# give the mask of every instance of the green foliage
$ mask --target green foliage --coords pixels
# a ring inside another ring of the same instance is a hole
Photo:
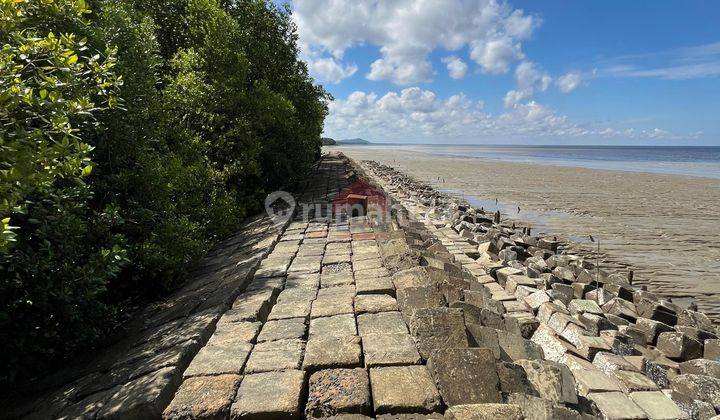
[[[220,4],[217,0],[99,1],[69,0],[0,0],[0,123],[4,129],[0,134],[0,350],[4,357],[0,380],[16,380],[17,371],[35,372],[90,346],[114,327],[115,314],[130,303],[160,296],[176,285],[183,273],[219,239],[229,234],[245,216],[258,210],[267,191],[291,186],[304,175],[319,153],[320,135],[329,96],[309,78],[305,64],[297,59],[296,33],[288,11],[259,0],[243,0]]]

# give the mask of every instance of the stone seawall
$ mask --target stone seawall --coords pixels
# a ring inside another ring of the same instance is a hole
[[[533,237],[389,168],[370,162],[353,162],[338,153],[324,156],[299,196],[294,217],[281,224],[264,216],[249,224],[207,257],[190,283],[167,300],[139,313],[122,343],[108,349],[94,362],[73,370],[72,380],[21,404],[11,400],[6,417],[51,418],[224,419],[374,418],[383,419],[583,419],[587,418],[636,419],[712,418],[720,407],[720,347],[715,328],[703,314],[675,306],[631,285],[626,275],[596,270],[591,261],[565,253],[555,240]]]
[[[409,226],[422,226],[431,239],[423,238],[425,251],[421,261],[425,270],[441,270],[447,278],[436,285],[449,309],[460,308],[471,346],[491,349],[502,368],[497,371],[504,401],[518,405],[527,418],[564,418],[567,409],[604,418],[713,418],[720,407],[720,357],[716,326],[703,313],[680,307],[632,285],[627,273],[615,273],[598,270],[591,260],[562,252],[562,246],[552,239],[532,236],[524,229],[497,222],[496,216],[471,207],[456,198],[445,195],[389,167],[366,160],[359,165],[407,211]],[[503,375],[514,371],[522,380],[503,390]]]

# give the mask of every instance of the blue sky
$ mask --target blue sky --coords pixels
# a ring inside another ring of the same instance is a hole
[[[292,3],[294,19],[299,27],[301,51],[315,79],[334,95],[324,133],[335,138],[361,137],[378,142],[459,143],[720,145],[720,12],[720,1],[523,1],[501,2],[493,0],[299,0]]]

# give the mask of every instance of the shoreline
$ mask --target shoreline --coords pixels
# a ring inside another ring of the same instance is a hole
[[[464,156],[458,153],[434,153],[427,151],[420,150],[406,149],[405,146],[419,146],[423,147],[432,146],[442,147],[442,145],[420,145],[390,144],[386,145],[382,144],[372,144],[368,145],[345,145],[323,146],[328,151],[336,150],[344,153],[348,149],[365,150],[369,152],[373,152],[389,149],[393,147],[402,147],[396,152],[417,154],[442,159],[455,159],[471,161],[478,161],[486,163],[502,163],[522,165],[528,165],[558,168],[564,168],[583,169],[597,171],[619,172],[627,174],[639,174],[665,176],[673,176],[696,179],[706,179],[720,181],[720,172],[717,176],[669,172],[655,172],[644,170],[639,170],[615,168],[607,168],[595,167],[579,164],[571,164],[573,159],[563,160],[569,164],[563,164],[556,162],[545,162],[539,158],[523,160],[522,159],[500,158],[496,158],[485,156]],[[542,148],[563,147],[549,145],[545,146],[536,146]],[[463,145],[448,145],[448,147],[463,147]],[[498,145],[498,149],[505,147],[512,149],[513,147]],[[698,162],[697,164],[709,164],[706,162]],[[669,162],[654,162],[658,164],[668,163]],[[630,150],[634,146],[625,146]],[[703,148],[707,146],[697,146],[697,148]],[[643,163],[648,164],[652,162],[648,161]],[[488,145],[488,149],[494,146]],[[596,162],[603,162],[601,159]]]
[[[573,253],[595,254],[594,244],[575,242],[578,238],[587,238],[591,235],[600,240],[603,263],[612,268],[634,268],[638,284],[643,284],[659,295],[684,301],[694,299],[701,309],[715,320],[720,320],[720,247],[716,243],[720,230],[716,209],[720,207],[720,179],[670,174],[606,170],[498,161],[479,158],[457,158],[412,151],[396,150],[390,155],[386,151],[361,147],[342,146],[336,149],[357,160],[374,160],[393,167],[437,189],[450,189],[488,201],[497,198],[500,202],[521,207],[521,214],[507,214],[509,218],[534,226],[523,217],[532,212],[551,215],[541,223],[547,233],[573,241]]]

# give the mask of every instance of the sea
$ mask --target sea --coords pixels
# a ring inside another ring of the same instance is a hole
[[[459,145],[437,144],[432,145],[408,144],[372,144],[354,147],[415,151],[436,155],[549,165],[625,171],[680,175],[720,179],[720,147],[716,146],[574,146],[538,145],[529,146],[521,145]]]

